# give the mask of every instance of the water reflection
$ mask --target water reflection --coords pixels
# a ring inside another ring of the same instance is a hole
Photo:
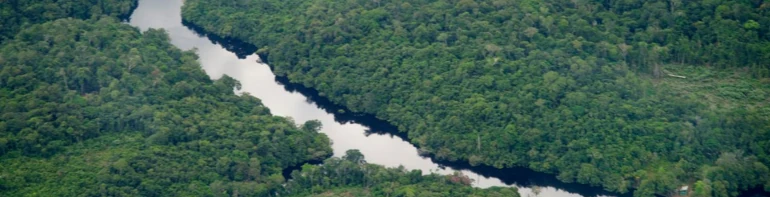
[[[470,177],[475,180],[488,179],[500,179],[504,185],[516,185],[521,187],[536,188],[540,190],[539,194],[544,195],[543,190],[547,190],[551,187],[559,188],[586,196],[603,196],[616,195],[595,187],[589,187],[585,185],[564,183],[556,179],[553,175],[537,172],[524,168],[517,168],[499,169],[488,166],[471,166],[466,162],[457,162],[441,161],[425,156],[420,155],[421,158],[428,159],[438,165],[438,169],[447,170],[457,170],[474,172],[470,176],[479,175],[475,177]],[[308,88],[300,84],[291,83],[287,77],[275,76],[275,82],[283,86],[286,91],[293,93],[298,92],[307,98],[306,102],[315,106],[334,116],[334,121],[341,124],[359,124],[368,127],[364,132],[365,136],[378,135],[396,137],[402,140],[407,140],[408,138],[404,132],[398,132],[398,128],[369,114],[351,112],[346,107],[335,104],[326,98],[319,95],[318,91],[314,89]],[[241,41],[236,39],[223,38],[215,35],[206,33],[203,29],[183,20],[183,24],[198,35],[205,36],[215,44],[221,45],[226,49],[234,53],[243,58],[257,51],[257,48]],[[234,45],[250,45],[248,46],[232,46]]]
[[[347,149],[359,149],[366,157],[368,162],[391,167],[403,166],[408,169],[419,169],[426,173],[433,172],[444,174],[451,174],[458,170],[476,180],[473,184],[478,187],[505,186],[513,186],[518,187],[523,196],[587,196],[608,195],[599,188],[578,184],[563,183],[555,179],[553,175],[535,172],[524,168],[516,168],[500,170],[488,167],[472,167],[462,163],[441,162],[419,155],[416,147],[404,140],[405,136],[393,126],[370,115],[353,113],[337,113],[341,111],[348,111],[344,107],[333,104],[313,90],[291,83],[285,78],[275,76],[267,65],[260,63],[262,60],[255,54],[256,48],[238,41],[201,33],[200,29],[190,25],[185,26],[181,20],[180,9],[183,0],[140,0],[138,7],[130,17],[129,23],[143,30],[150,28],[165,28],[169,35],[173,45],[186,50],[197,49],[201,66],[211,78],[216,79],[225,74],[242,82],[242,88],[238,93],[250,94],[260,99],[275,115],[289,117],[299,123],[309,120],[320,120],[323,124],[322,132],[332,139],[335,156],[342,156]]]
[[[244,59],[248,56],[254,54],[258,50],[256,46],[243,42],[239,40],[235,39],[224,38],[214,34],[205,33],[203,29],[185,20],[181,20],[181,24],[193,32],[200,37],[206,37],[210,40],[212,44],[218,45],[222,47],[228,51],[234,54],[240,59]]]
[[[591,187],[581,184],[575,184],[565,183],[558,180],[552,175],[535,171],[525,168],[512,168],[500,169],[489,166],[472,166],[465,162],[454,162],[437,160],[421,154],[421,158],[426,158],[437,164],[442,169],[450,169],[473,172],[473,174],[480,176],[472,177],[474,180],[487,179],[499,179],[506,185],[514,185],[532,188],[540,187],[540,190],[546,189],[545,187],[553,187],[580,194],[586,196],[603,196],[616,195],[595,187]],[[308,100],[318,106],[318,107],[335,116],[335,121],[343,123],[354,123],[363,125],[369,127],[365,132],[366,135],[385,135],[398,137],[403,140],[409,139],[404,132],[399,132],[395,126],[368,114],[352,113],[346,108],[342,106],[334,104],[326,98],[319,95],[317,91],[313,89],[307,88],[299,84],[292,83],[285,77],[276,76],[276,81],[284,86],[287,91],[294,92],[299,92],[310,99]],[[620,196],[632,196],[629,194]]]
[[[461,171],[475,180],[480,180],[475,185],[480,187],[501,186],[496,183],[489,184],[480,181],[490,179],[498,179],[506,186],[515,186],[519,188],[523,196],[631,196],[632,192],[624,194],[611,193],[596,187],[591,187],[583,184],[565,183],[558,180],[554,175],[538,172],[525,168],[514,168],[500,169],[489,166],[472,166],[465,162],[455,162],[436,160],[428,156],[420,155],[422,159],[427,159],[436,164],[442,172]],[[341,124],[357,124],[365,126],[364,135],[368,137],[374,135],[396,137],[404,141],[409,140],[405,132],[399,132],[397,127],[370,114],[356,113],[351,112],[346,107],[335,104],[318,93],[315,89],[307,88],[300,84],[292,83],[287,77],[275,76],[275,82],[283,87],[287,91],[293,93],[299,93],[305,97],[308,104],[312,104],[329,114],[333,114],[334,121]],[[187,22],[181,22],[189,29],[198,35],[207,37],[214,44],[221,45],[242,60],[258,51],[257,47],[236,39],[223,38],[216,35],[206,33],[203,29]],[[740,193],[739,197],[759,197],[770,196],[769,192],[764,191],[763,187],[759,186]],[[299,166],[284,171],[285,176]],[[321,164],[317,160],[310,164]],[[258,61],[268,63],[264,58]],[[261,59],[267,56],[260,56]],[[367,154],[367,158],[372,157]],[[570,193],[565,193],[561,189]]]

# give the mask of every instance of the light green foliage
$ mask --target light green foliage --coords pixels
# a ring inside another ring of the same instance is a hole
[[[602,186],[610,191],[627,192],[636,187],[636,195],[667,194],[680,185],[710,179],[712,194],[734,194],[738,191],[767,183],[768,176],[754,177],[748,173],[770,164],[770,118],[767,101],[770,54],[768,4],[749,1],[592,1],[496,1],[492,0],[386,1],[275,0],[219,1],[186,0],[182,18],[215,34],[240,39],[264,48],[260,52],[274,68],[275,73],[317,90],[334,102],[346,106],[355,112],[371,113],[398,126],[423,150],[445,160],[462,160],[499,167],[524,166],[540,171],[557,173],[560,180]],[[675,64],[716,72],[735,73],[734,80],[680,79]],[[706,177],[706,169],[728,169],[715,163],[721,154],[742,151],[748,171],[713,170],[718,176]],[[729,108],[714,107],[714,101],[732,101]],[[688,85],[714,87],[686,90]]]
[[[760,28],[760,24],[757,22],[753,20],[749,20],[745,23],[744,24],[744,28],[745,28],[749,30],[759,30]]]

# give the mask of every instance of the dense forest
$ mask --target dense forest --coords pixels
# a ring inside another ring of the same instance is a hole
[[[105,16],[110,16],[124,18],[128,16],[137,3],[137,0],[3,0],[0,4],[0,44],[17,34],[25,26],[50,21],[55,19],[73,17],[71,18],[87,19]]]
[[[403,0],[399,1],[261,0],[219,1],[186,0],[183,10],[183,19],[217,35],[244,40],[261,48],[258,52],[273,66],[276,74],[317,90],[331,100],[356,112],[371,113],[398,126],[421,151],[441,159],[502,168],[520,166],[557,174],[560,180],[602,186],[607,190],[643,196],[672,194],[679,186],[690,185],[695,196],[737,196],[740,191],[755,187],[770,188],[770,69],[770,3],[758,0],[719,1],[641,0],[609,1],[584,0],[520,1],[490,0]]]
[[[278,188],[284,179],[282,169],[312,160],[321,160],[331,154],[328,137],[317,132],[320,123],[310,121],[299,128],[285,118],[274,117],[255,97],[234,95],[233,90],[240,84],[227,76],[214,82],[200,69],[195,53],[178,50],[168,42],[168,36],[161,30],[150,30],[141,34],[134,28],[109,18],[96,21],[63,19],[27,28],[2,48],[1,97],[3,103],[0,140],[2,158],[3,189],[11,195],[39,192],[57,196],[90,195],[124,196],[191,195],[198,196],[219,180],[221,188],[236,187],[251,188],[240,193],[269,193]],[[61,164],[72,168],[58,168]]]
[[[164,30],[152,29],[143,32],[119,21],[115,16],[129,14],[127,9],[118,14],[104,15],[93,6],[92,16],[77,14],[47,15],[43,8],[71,7],[77,13],[92,1],[78,1],[71,5],[64,1],[44,2],[34,5],[13,1],[1,6],[29,10],[23,13],[13,12],[5,21],[23,21],[16,26],[3,26],[4,39],[0,45],[0,170],[0,196],[303,196],[317,194],[354,192],[371,196],[444,196],[448,195],[493,196],[519,196],[515,188],[478,189],[470,187],[468,178],[460,174],[449,176],[431,175],[423,176],[421,171],[407,171],[401,168],[391,169],[365,163],[363,156],[353,149],[343,159],[331,158],[322,167],[307,165],[308,162],[326,160],[332,153],[329,137],[318,132],[322,127],[319,121],[309,121],[299,125],[290,119],[271,115],[258,99],[249,95],[236,95],[232,90],[241,88],[239,82],[227,76],[212,81],[201,68],[194,51],[183,51],[173,46]],[[293,172],[297,178],[284,177],[287,171],[304,164],[303,170]],[[126,2],[103,2],[96,5],[134,5]],[[319,174],[320,170],[342,172],[332,176]],[[394,189],[394,183],[409,187],[405,189]]]

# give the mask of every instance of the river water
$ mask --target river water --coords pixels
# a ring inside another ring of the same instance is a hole
[[[365,155],[367,162],[392,167],[403,166],[407,169],[419,169],[426,173],[452,174],[456,171],[460,171],[474,180],[474,186],[484,188],[494,186],[517,187],[522,196],[553,196],[557,197],[580,196],[611,196],[615,194],[603,192],[600,188],[577,184],[571,184],[560,182],[552,175],[536,172],[523,168],[505,169],[501,170],[488,167],[472,167],[462,163],[439,162],[419,155],[416,147],[404,140],[393,126],[369,116],[337,112],[344,107],[334,105],[311,89],[289,83],[287,79],[275,76],[268,65],[261,63],[260,58],[254,53],[257,48],[237,41],[224,39],[211,35],[204,35],[201,30],[191,25],[187,25],[182,22],[180,10],[184,0],[139,0],[138,6],[129,19],[130,24],[144,31],[150,28],[162,28],[167,31],[174,45],[184,50],[196,49],[202,67],[213,80],[227,75],[242,82],[242,89],[236,93],[247,93],[261,99],[264,105],[268,107],[274,115],[289,117],[300,123],[310,120],[320,120],[323,124],[322,130],[333,142],[334,156],[342,156],[347,149],[358,149]]]

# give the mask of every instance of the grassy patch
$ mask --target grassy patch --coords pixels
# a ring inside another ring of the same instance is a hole
[[[770,115],[770,109],[767,104],[770,103],[770,79],[758,79],[750,76],[750,71],[741,69],[735,69],[721,70],[699,66],[668,65],[663,68],[673,74],[684,76],[688,78],[664,77],[658,81],[658,85],[666,86],[679,93],[692,96],[705,104],[707,104],[711,110],[730,110],[738,108],[755,109],[762,111],[763,114]]]

